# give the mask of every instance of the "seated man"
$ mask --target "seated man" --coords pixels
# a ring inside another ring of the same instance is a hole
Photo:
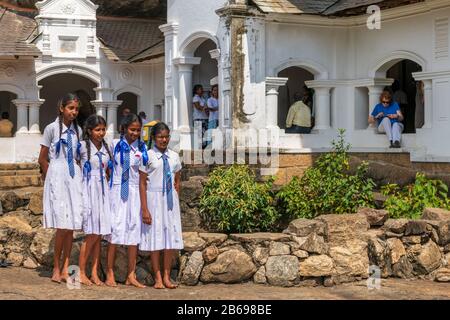
[[[3,112],[1,118],[2,118],[0,121],[0,137],[12,137],[12,130],[14,126],[12,122],[9,119],[9,113],[7,112]]]
[[[290,107],[286,121],[286,128],[285,133],[292,133],[309,134],[311,131],[311,111],[309,107],[302,101],[300,93],[296,93],[294,97],[295,103]]]
[[[399,121],[403,121],[403,116],[397,103],[392,101],[392,94],[388,91],[383,91],[380,98],[380,103],[376,105],[372,113],[369,117],[369,123],[372,124],[377,120],[377,129],[379,133],[386,133],[387,136],[390,142],[390,148],[400,148],[401,134],[404,128],[403,124]]]

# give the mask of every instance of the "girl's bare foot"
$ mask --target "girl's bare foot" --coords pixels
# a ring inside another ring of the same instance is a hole
[[[111,271],[107,273],[106,282],[105,280],[105,285],[111,287],[117,287],[117,284],[115,280],[113,271]]]
[[[156,289],[165,289],[165,287],[162,282],[156,282],[153,287]]]
[[[169,289],[173,289],[177,288],[177,285],[172,283],[170,280],[171,279],[164,279],[164,281],[163,282],[165,287]]]
[[[80,283],[85,285],[90,286],[93,284],[85,274],[80,274]]]
[[[146,286],[142,284],[133,276],[129,276],[127,279],[125,284],[129,286],[134,286],[138,288],[146,288]]]
[[[61,281],[63,282],[67,282],[68,277],[69,279],[69,274],[66,272],[62,272],[61,275]]]
[[[91,277],[90,281],[94,284],[98,286],[104,286],[105,284],[105,283],[101,281],[98,277]]]
[[[57,283],[61,283],[61,276],[59,270],[55,269],[54,268],[52,277],[51,279],[52,281]]]

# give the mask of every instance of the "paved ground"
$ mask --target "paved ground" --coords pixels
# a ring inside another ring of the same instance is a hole
[[[270,300],[283,299],[372,299],[450,299],[450,284],[419,280],[411,281],[396,279],[383,280],[380,290],[368,290],[365,281],[358,283],[341,285],[330,288],[321,287],[309,288],[302,287],[283,288],[249,284],[241,284],[231,285],[217,284],[203,285],[192,287],[182,286],[175,290],[157,290],[152,288],[138,289],[122,286],[117,288],[83,287],[79,290],[69,290],[65,284],[55,284],[50,281],[49,274],[20,268],[0,269],[0,300],[19,299],[108,299],[134,299],[165,300],[176,299],[182,300],[186,299],[193,300],[200,299],[204,300],[243,299],[255,300],[262,299]]]

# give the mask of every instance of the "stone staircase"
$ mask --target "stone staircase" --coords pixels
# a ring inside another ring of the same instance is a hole
[[[42,186],[41,180],[40,169],[38,163],[18,163],[16,164],[0,164],[0,190],[16,189],[20,188],[31,187],[35,187]]]

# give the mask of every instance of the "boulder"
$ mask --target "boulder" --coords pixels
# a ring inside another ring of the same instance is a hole
[[[205,262],[208,263],[215,261],[219,254],[219,249],[214,245],[204,249],[202,254]]]
[[[438,235],[439,239],[439,245],[444,246],[450,243],[450,220],[446,220],[448,221],[443,221],[439,223]]]
[[[23,267],[27,269],[34,269],[38,268],[39,264],[32,259],[31,257],[27,257],[24,261],[23,263]]]
[[[204,240],[205,240],[208,246],[213,245],[219,246],[220,245],[225,241],[227,240],[228,236],[228,235],[220,233],[199,233],[199,236]]]
[[[325,235],[325,225],[323,222],[316,220],[305,219],[297,219],[290,222],[287,228],[282,232],[285,233],[295,235],[299,237],[305,237],[313,233],[320,235]]]
[[[435,281],[442,282],[450,282],[450,268],[441,268],[437,270],[435,274]]]
[[[16,230],[20,232],[30,232],[33,230],[32,228],[26,220],[21,216],[9,215],[5,215],[0,218],[0,228],[8,228]]]
[[[448,244],[444,246],[444,253],[449,253],[450,251],[450,244]],[[1,235],[0,238],[1,240]]]
[[[41,190],[37,192],[32,194],[28,205],[28,210],[29,210],[35,215],[42,215],[43,213],[43,190]]]
[[[2,216],[0,219],[0,243],[2,243],[3,250],[2,250],[5,254],[14,252],[15,254],[13,256],[15,265],[24,260],[18,256],[25,254],[28,250],[35,234],[30,225],[23,219],[19,217],[13,216]]]
[[[370,264],[378,266],[381,270],[381,276],[385,278],[390,276],[392,273],[392,266],[390,254],[390,251],[386,242],[377,237],[372,237],[368,239],[368,248],[369,260]]]
[[[139,266],[136,266],[136,272],[135,270],[137,280],[141,283],[147,286],[153,286],[155,283],[153,277],[149,271],[145,268],[141,266],[137,265]]]
[[[253,277],[253,281],[258,284],[266,284],[267,282],[265,266],[261,266],[254,275]]]
[[[375,161],[371,160],[369,163],[368,170],[366,175],[374,181],[377,186],[387,185],[393,183],[397,184],[400,186],[404,186],[415,183],[416,171],[412,169],[392,164],[387,162],[381,161]]]
[[[202,220],[199,211],[198,207],[190,207],[186,203],[181,201],[181,198],[180,201],[180,209],[182,226],[182,230],[186,232],[205,232],[204,228],[202,226]],[[184,184],[183,186],[182,190],[184,188]]]
[[[7,261],[11,263],[13,267],[20,267],[25,259],[25,258],[22,253],[14,252],[10,252],[7,257]]]
[[[406,251],[401,240],[397,238],[389,238],[387,241],[387,245],[390,251],[390,260],[392,264],[396,264],[400,259],[401,257],[406,255]]]
[[[195,285],[197,284],[204,265],[203,254],[199,251],[194,251],[187,262],[182,274],[181,281],[183,284],[190,285]]]
[[[405,254],[404,256],[403,256],[399,259],[397,263],[393,264],[392,267],[393,275],[400,278],[409,279],[413,278],[414,276],[413,266]]]
[[[382,226],[387,220],[389,216],[389,215],[388,211],[384,210],[379,210],[371,208],[362,208],[358,209],[357,214],[360,214],[366,216],[367,220],[371,227],[372,226]]]
[[[294,240],[298,243],[298,248],[302,250],[309,252],[307,253],[328,254],[329,249],[328,244],[327,244],[322,236],[317,236],[317,235],[313,233],[306,237],[299,237],[293,236]]]
[[[190,177],[187,181],[183,181],[183,187],[181,188],[180,195],[180,201],[186,203],[191,207],[197,206],[199,202],[199,200],[203,190],[203,184],[202,184],[205,179],[206,178],[202,177],[198,176],[199,177]]]
[[[266,263],[269,256],[269,249],[267,248],[258,246],[255,249],[252,256],[254,261],[259,265],[263,265]]]
[[[36,233],[31,245],[30,251],[33,256],[37,261],[40,264],[48,267],[53,265],[54,240],[55,240],[56,231],[52,229],[39,229]]]
[[[281,242],[288,241],[292,238],[289,235],[281,233],[271,233],[261,232],[261,233],[239,234],[231,234],[230,237],[232,240],[244,243],[251,243],[255,244],[268,241],[277,241]]]
[[[297,250],[292,253],[294,255],[300,259],[304,259],[308,257],[309,255],[310,254],[306,251],[302,250]]]
[[[333,261],[329,256],[325,255],[317,255],[315,256],[311,256],[306,259],[299,264],[299,268],[298,273],[300,276],[307,277],[331,276],[334,272],[334,265]]]
[[[295,283],[292,282],[296,279],[299,269],[299,265],[298,258],[294,256],[286,255],[281,256],[273,256],[269,257],[265,266],[266,272],[267,282],[272,285],[277,286],[285,286],[283,287],[291,286]]]
[[[405,236],[414,235],[419,235],[428,234],[431,232],[432,228],[426,221],[416,220],[411,220],[406,224],[404,232]]]
[[[364,239],[364,234],[369,228],[369,224],[365,216],[356,214],[331,214],[329,215],[325,215],[319,216],[316,220],[324,222],[326,227],[325,228],[326,231],[325,238],[330,244],[338,245],[344,243],[348,240],[359,239]]]
[[[255,265],[249,255],[239,250],[231,249],[220,254],[215,262],[204,267],[199,280],[206,283],[212,282],[231,283],[238,283],[247,280],[252,277],[257,270]]]
[[[0,196],[0,201],[2,205],[3,213],[4,213],[17,210],[18,208],[23,207],[26,203],[26,201],[18,196],[15,192],[9,191],[4,193]]]
[[[369,277],[368,276],[369,260],[368,254],[367,243],[363,241],[359,240],[350,240],[343,245],[331,247],[329,252],[330,256],[333,260],[335,268],[335,275],[361,276],[365,278]]]
[[[269,254],[270,256],[285,255],[289,255],[290,253],[290,246],[287,244],[286,244],[279,242],[271,241],[269,247]]]
[[[206,241],[201,238],[197,232],[183,232],[183,234],[184,250],[188,252],[199,251],[203,250],[206,246]]]
[[[380,209],[384,208],[384,204],[388,197],[379,192],[375,192],[373,193],[374,199],[375,208]]]
[[[437,208],[425,208],[422,215],[421,219],[426,220],[445,221],[450,220],[450,211],[445,209]]]
[[[442,256],[439,248],[433,241],[429,241],[427,244],[423,245],[420,253],[417,257],[415,266],[418,270],[418,271],[423,273],[428,274],[437,269],[441,266],[441,260]]]
[[[422,241],[422,237],[417,235],[418,236],[406,236],[401,238],[401,241],[406,245],[410,245],[421,244]]]
[[[405,232],[406,226],[408,224],[409,220],[407,219],[388,219],[384,224],[383,228],[387,231],[389,231],[396,234],[401,234]]]

